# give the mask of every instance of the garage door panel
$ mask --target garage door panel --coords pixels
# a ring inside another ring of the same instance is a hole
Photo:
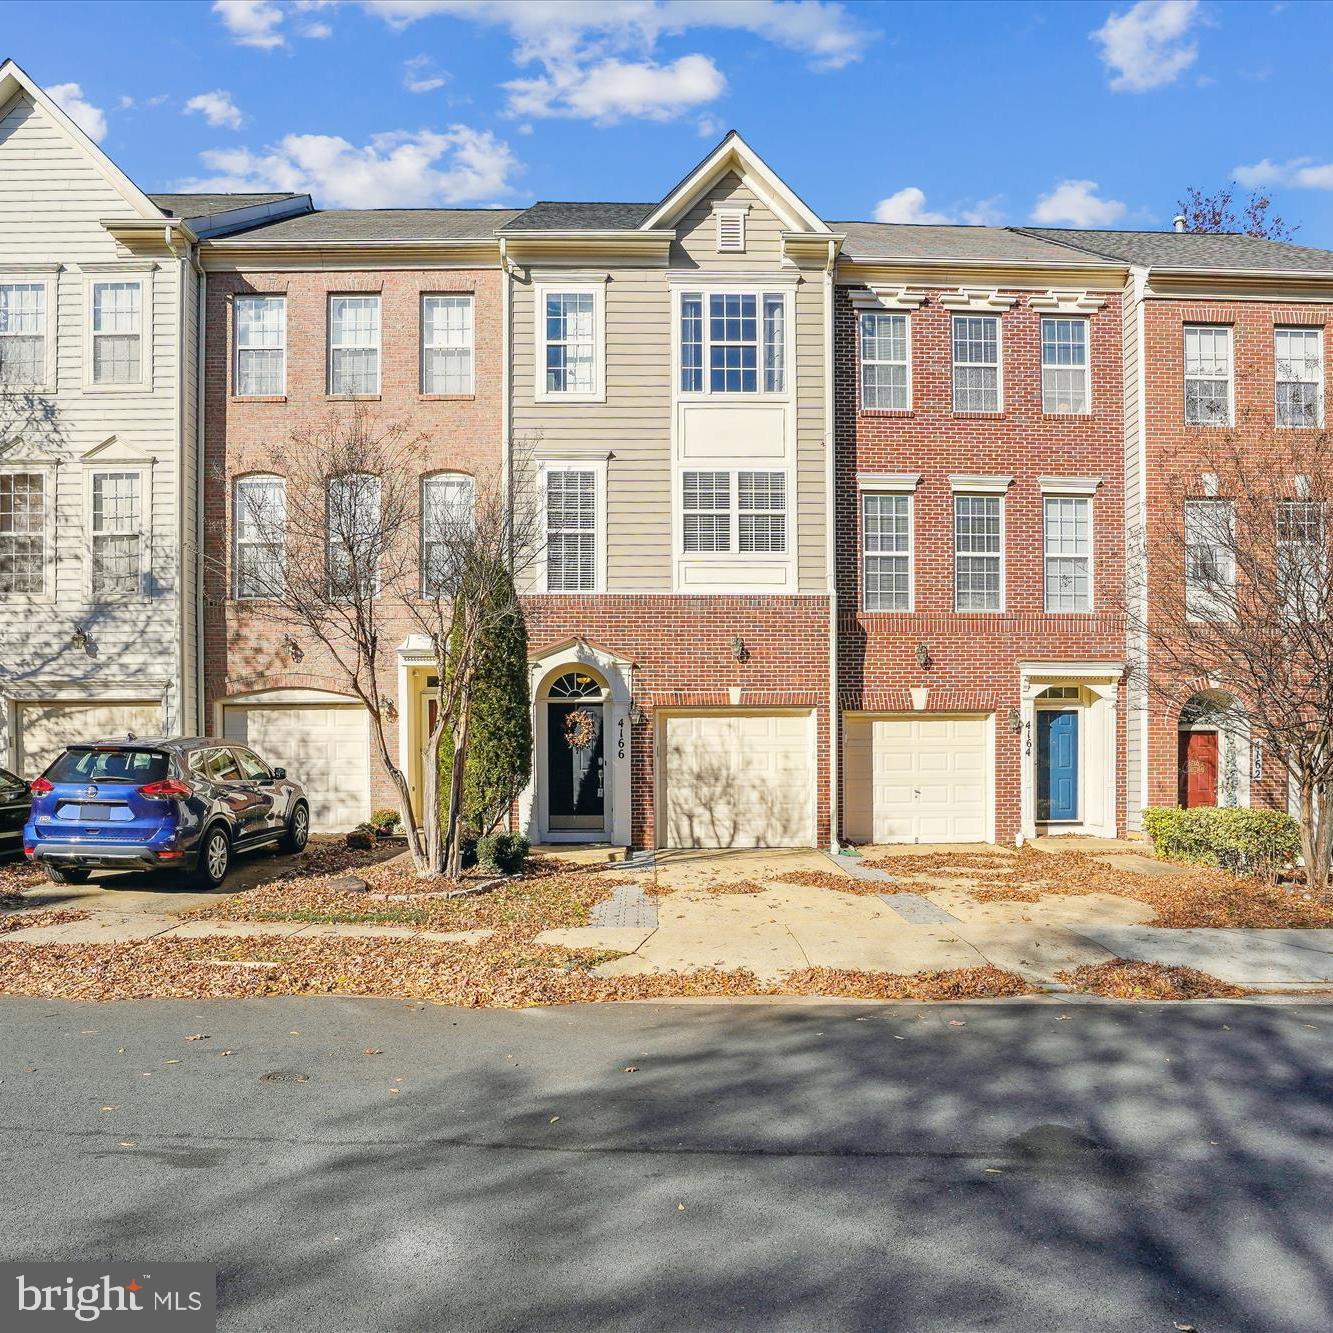
[[[17,720],[19,767],[23,776],[31,778],[40,774],[67,745],[113,736],[122,736],[129,732],[146,736],[161,735],[163,728],[161,704],[154,702],[97,704],[53,701],[20,705]]]
[[[260,705],[235,705],[224,708],[224,735],[250,745],[269,762],[286,768],[291,776],[305,787],[310,802],[312,827],[317,830],[345,830],[369,817],[369,742],[367,717],[362,707],[332,704],[300,707],[267,707]]]

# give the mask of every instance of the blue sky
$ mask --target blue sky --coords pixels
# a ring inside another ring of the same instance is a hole
[[[1140,3],[826,3],[777,0],[228,0],[217,2],[0,3],[2,49],[57,95],[120,165],[145,188],[309,189],[323,207],[521,204],[540,198],[656,200],[730,127],[736,127],[825,218],[1167,227],[1183,187],[1264,186],[1306,244],[1333,246],[1333,130],[1327,92],[1333,72],[1333,7],[1321,4],[1144,0]]]

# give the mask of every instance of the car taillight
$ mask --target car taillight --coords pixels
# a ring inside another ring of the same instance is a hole
[[[44,795],[53,791],[54,785],[48,780],[43,777],[38,777],[31,782],[30,787],[30,792],[35,795]]]
[[[192,795],[192,788],[186,784],[176,779],[169,778],[142,786],[136,789],[140,795],[154,799],[166,799],[187,797]]]

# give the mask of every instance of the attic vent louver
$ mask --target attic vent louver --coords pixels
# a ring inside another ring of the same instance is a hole
[[[717,228],[717,249],[719,253],[730,252],[743,252],[745,247],[746,211],[739,209],[720,210],[716,212]]]

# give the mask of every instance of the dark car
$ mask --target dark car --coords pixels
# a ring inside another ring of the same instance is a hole
[[[22,853],[22,838],[24,826],[28,818],[31,802],[28,785],[24,780],[5,769],[0,768],[0,858]]]
[[[304,848],[309,832],[309,805],[301,785],[242,745],[215,738],[145,739],[132,736],[69,746],[31,785],[31,811],[23,830],[23,851],[28,858],[43,865],[50,879],[60,883],[82,883],[94,869],[173,869],[185,872],[198,887],[213,888],[223,883],[234,853],[269,844],[294,852]]]

